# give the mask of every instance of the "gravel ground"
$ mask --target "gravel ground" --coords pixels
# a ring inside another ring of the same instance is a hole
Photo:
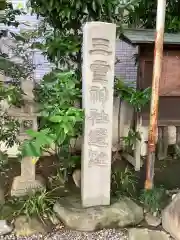
[[[39,236],[23,237],[17,237],[14,235],[1,236],[0,239],[1,240],[127,240],[127,233],[124,229],[123,231],[112,229],[107,229],[96,232],[91,233],[83,232],[72,231],[63,229],[59,230],[56,230],[50,234],[46,235],[48,236],[37,235]]]

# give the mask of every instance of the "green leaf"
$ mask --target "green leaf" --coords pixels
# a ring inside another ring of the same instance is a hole
[[[26,131],[27,135],[28,135],[33,138],[35,138],[39,136],[39,132],[37,131],[31,130],[33,129],[29,129],[27,130]]]
[[[59,129],[59,131],[57,131],[57,137],[56,142],[58,145],[62,145],[66,138],[66,135],[64,131],[61,130],[63,129]]]
[[[36,145],[35,146],[34,142],[28,141],[27,142],[23,142],[25,143],[21,146],[20,150],[21,148],[21,152],[23,157],[27,156],[28,158],[28,156],[33,157],[39,157],[41,156],[41,152],[40,148]]]
[[[63,116],[53,116],[49,118],[49,121],[56,123],[59,123],[63,121]]]
[[[61,127],[63,128],[65,135],[68,135],[66,134],[70,131],[71,125],[72,124],[67,123],[63,123]]]

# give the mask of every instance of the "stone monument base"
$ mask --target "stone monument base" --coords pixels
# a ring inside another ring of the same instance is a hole
[[[108,206],[100,206],[85,208],[83,208],[81,204],[81,200],[79,196],[75,197],[71,196],[66,196],[68,197],[61,198],[55,203],[54,207],[54,211],[57,215],[57,216],[68,228],[79,231],[93,231],[100,230],[106,228],[113,228],[126,227],[130,225],[135,225],[140,223],[144,219],[143,213],[143,209],[131,200],[128,198],[122,198],[113,202]]]
[[[41,177],[43,176],[37,175],[35,180],[31,179],[25,179],[24,177],[20,176],[15,177],[12,184],[11,192],[11,196],[22,197],[20,196],[25,196],[33,192],[39,191],[40,190],[44,190],[45,188],[45,180]]]

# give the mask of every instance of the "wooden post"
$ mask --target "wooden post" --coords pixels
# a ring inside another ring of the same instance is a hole
[[[165,14],[166,6],[166,0],[158,0],[157,8],[156,29],[155,49],[154,50],[154,64],[153,68],[152,87],[151,105],[150,114],[150,121],[148,139],[148,145],[147,166],[145,188],[148,189],[152,189],[153,185],[154,171],[155,153],[156,145],[157,123],[158,115],[159,91],[159,86],[162,68],[163,49],[164,33]]]

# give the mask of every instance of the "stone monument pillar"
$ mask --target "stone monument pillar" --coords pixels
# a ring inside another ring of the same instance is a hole
[[[91,22],[85,24],[83,31],[83,67],[82,71],[83,79],[83,107],[85,110],[85,116],[84,137],[82,150],[81,193],[82,203],[83,207],[87,207],[101,205],[110,205],[110,199],[111,159],[112,137],[113,111],[113,99],[114,77],[115,52],[116,32],[116,25],[102,22]]]
[[[35,162],[33,161],[33,157],[26,157],[22,159],[21,164],[21,175],[14,178],[12,185],[11,191],[11,195],[14,196],[22,196],[26,195],[31,192],[34,191],[40,190],[45,188],[44,179],[40,176],[35,174],[36,170]],[[30,129],[37,130],[37,115],[35,112],[33,98],[33,82],[30,80],[23,80],[22,87],[22,89],[26,95],[24,96],[24,100],[25,104],[20,110],[18,109],[12,109],[8,112],[20,121],[20,134],[19,139],[21,142],[29,137],[26,134],[26,130]]]

